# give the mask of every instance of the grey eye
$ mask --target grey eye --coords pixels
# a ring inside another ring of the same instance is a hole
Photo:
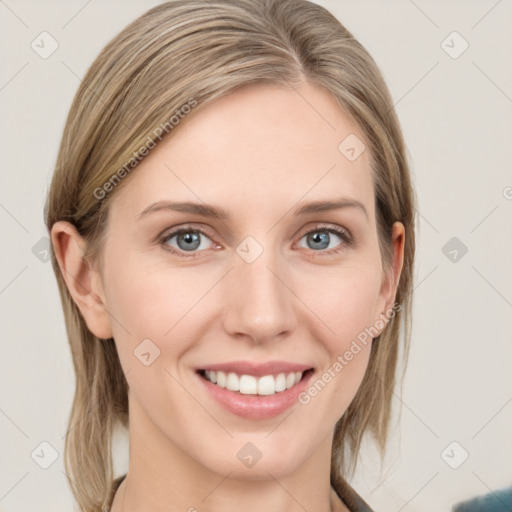
[[[317,229],[306,234],[301,240],[306,239],[306,246],[300,246],[308,249],[317,250],[322,250],[334,248],[337,245],[338,245],[341,240],[341,236],[328,230],[319,230]],[[338,239],[338,243],[336,244],[336,239]],[[334,246],[330,244],[334,242]]]
[[[165,238],[164,242],[174,248],[182,251],[189,252],[199,250],[203,250],[208,248],[208,243],[203,242],[202,238],[209,240],[209,239],[203,232],[188,229],[175,232],[170,234]],[[170,242],[175,239],[174,243]]]

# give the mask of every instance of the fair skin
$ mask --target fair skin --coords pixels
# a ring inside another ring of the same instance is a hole
[[[371,347],[368,343],[307,406],[297,402],[283,413],[269,418],[249,419],[227,410],[208,393],[196,369],[229,361],[284,361],[306,364],[314,370],[312,383],[344,353],[358,334],[375,323],[393,305],[403,261],[404,227],[400,222],[392,226],[393,265],[384,273],[378,244],[373,189],[368,150],[351,162],[337,148],[350,132],[365,141],[364,135],[343,113],[332,96],[320,88],[306,83],[296,90],[263,85],[247,87],[218,100],[189,116],[140,163],[116,194],[111,206],[101,269],[82,260],[84,241],[70,224],[57,221],[52,230],[52,242],[67,285],[90,330],[101,339],[113,338],[129,385],[130,443],[129,471],[114,500],[113,512],[233,511],[255,512],[267,509],[276,512],[348,510],[330,486],[329,475],[333,428],[356,394],[366,370]],[[149,205],[162,200],[203,203],[223,208],[231,217],[223,220],[191,213],[162,210],[138,217]],[[316,200],[337,200],[342,197],[360,202],[365,207],[347,207],[295,216],[295,208]],[[194,234],[194,229],[204,229],[200,246],[187,251],[191,243],[174,237],[158,243],[176,227],[186,227]],[[161,350],[159,356],[147,367],[132,352],[147,338]],[[353,244],[328,231],[325,250],[305,235],[311,231],[321,237],[327,227],[342,227],[352,235]],[[249,264],[235,250],[250,235],[264,251]],[[249,442],[263,454],[252,468],[241,463],[236,453]]]

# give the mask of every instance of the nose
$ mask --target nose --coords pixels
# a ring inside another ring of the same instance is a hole
[[[262,254],[251,264],[236,256],[233,270],[227,275],[224,284],[225,302],[227,306],[224,310],[224,327],[227,333],[238,339],[249,338],[255,343],[263,343],[271,341],[290,335],[298,324],[294,307],[295,298],[287,279],[288,275],[282,263],[272,256],[270,250],[264,250]]]

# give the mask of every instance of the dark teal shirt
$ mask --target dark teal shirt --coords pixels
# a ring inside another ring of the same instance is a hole
[[[452,510],[454,512],[479,512],[483,511],[488,512],[508,512],[512,511],[512,487],[511,487],[471,499],[460,503],[454,506]]]

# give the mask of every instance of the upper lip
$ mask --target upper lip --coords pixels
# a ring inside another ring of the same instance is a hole
[[[252,361],[234,361],[230,362],[208,365],[200,368],[199,370],[212,371],[222,371],[227,373],[231,372],[240,375],[250,375],[259,377],[267,375],[275,375],[281,373],[304,372],[307,370],[312,369],[312,365],[306,365],[297,363],[281,361],[271,361],[260,363]]]

